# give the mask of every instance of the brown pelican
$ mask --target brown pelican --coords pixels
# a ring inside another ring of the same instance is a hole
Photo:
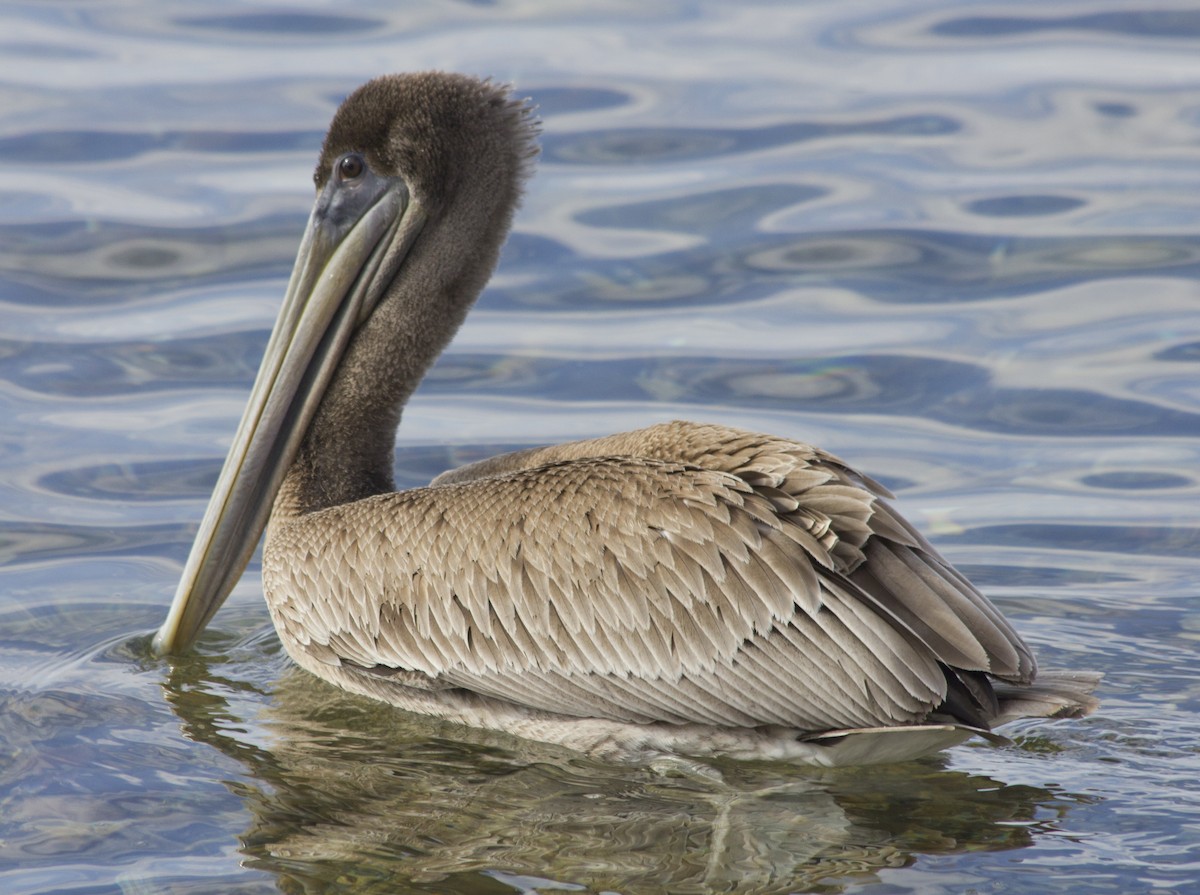
[[[899,760],[946,747],[1015,716],[1086,714],[1096,675],[1063,672],[1039,677],[1031,650],[997,609],[885,502],[887,490],[826,452],[803,443],[714,425],[676,422],[598,439],[511,453],[445,473],[427,487],[395,494],[392,473],[395,433],[404,404],[462,322],[495,266],[536,149],[537,125],[527,106],[497,84],[448,73],[379,77],[350,94],[333,118],[315,173],[317,198],[261,369],[167,618],[154,641],[160,654],[189,647],[242,574],[264,528],[263,588],[279,637],[296,663],[325,680],[412,711],[560,744],[598,756],[638,759],[661,754],[777,758],[831,765]]]

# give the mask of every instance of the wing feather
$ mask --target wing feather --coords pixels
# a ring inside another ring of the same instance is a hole
[[[987,671],[1018,682],[1033,675],[1030,651],[989,602],[943,561],[916,531],[882,502],[883,487],[811,446],[719,427],[675,423],[602,439],[506,455],[441,477],[433,487],[375,497],[272,525],[263,564],[268,600],[286,643],[326,664],[339,661],[404,686],[452,686],[564,715],[743,727],[782,725],[810,731],[920,722],[947,697],[947,673]]]

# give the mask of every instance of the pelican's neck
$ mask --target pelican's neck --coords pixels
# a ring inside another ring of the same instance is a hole
[[[325,394],[277,497],[273,519],[299,516],[394,490],[393,466],[396,431],[405,404],[462,323],[495,266],[511,212],[509,207],[469,228],[448,215],[430,219],[377,308],[356,332]]]
[[[414,79],[373,81],[344,103],[327,136],[318,170],[327,176],[335,159],[348,150],[364,151],[387,175],[404,178],[409,199],[398,232],[406,234],[397,267],[385,261],[380,275],[390,278],[377,305],[351,338],[309,426],[275,503],[275,517],[296,517],[394,490],[393,461],[396,430],[405,404],[461,324],[494,270],[535,151],[536,129],[524,104],[511,100],[505,90],[469,79],[431,75]]]

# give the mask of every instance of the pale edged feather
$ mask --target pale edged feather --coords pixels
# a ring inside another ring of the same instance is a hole
[[[334,526],[327,510],[278,525],[267,565],[285,615],[299,590],[309,595],[307,643],[325,654],[343,652],[347,663],[417,671],[479,693],[569,716],[750,726],[776,724],[807,730],[916,722],[939,704],[947,685],[941,666],[1013,668],[1028,651],[1011,630],[1000,627],[944,567],[889,511],[884,527],[899,540],[872,530],[880,499],[836,459],[807,446],[734,430],[676,423],[602,439],[505,455],[440,478],[441,486],[370,498],[338,509]],[[353,554],[366,568],[328,558],[357,541],[377,544],[375,566],[362,548]],[[339,569],[316,586],[294,567],[298,563]],[[980,621],[991,628],[982,642],[971,630]],[[363,604],[376,611],[347,613],[336,608]],[[936,617],[940,635],[919,621]]]

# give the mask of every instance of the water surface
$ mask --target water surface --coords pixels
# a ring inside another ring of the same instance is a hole
[[[1198,584],[1200,522],[1200,17],[1180,3],[1127,9],[1074,3],[532,3],[206,4],[68,1],[9,5],[0,10],[0,698],[0,889],[8,893],[307,892],[1191,892],[1200,866]],[[495,75],[535,98],[545,123],[542,161],[493,285],[406,412],[396,458],[402,487],[493,452],[686,417],[778,433],[823,445],[890,485],[906,513],[997,602],[1036,647],[1044,664],[1104,671],[1103,709],[1084,721],[1014,724],[1012,748],[969,745],[908,765],[839,772],[725,762],[711,778],[589,762],[558,750],[406,716],[340,693],[290,667],[271,631],[254,565],[193,656],[170,663],[149,658],[145,639],[161,621],[254,374],[311,201],[311,170],[328,117],[346,92],[379,72],[431,67]]]

